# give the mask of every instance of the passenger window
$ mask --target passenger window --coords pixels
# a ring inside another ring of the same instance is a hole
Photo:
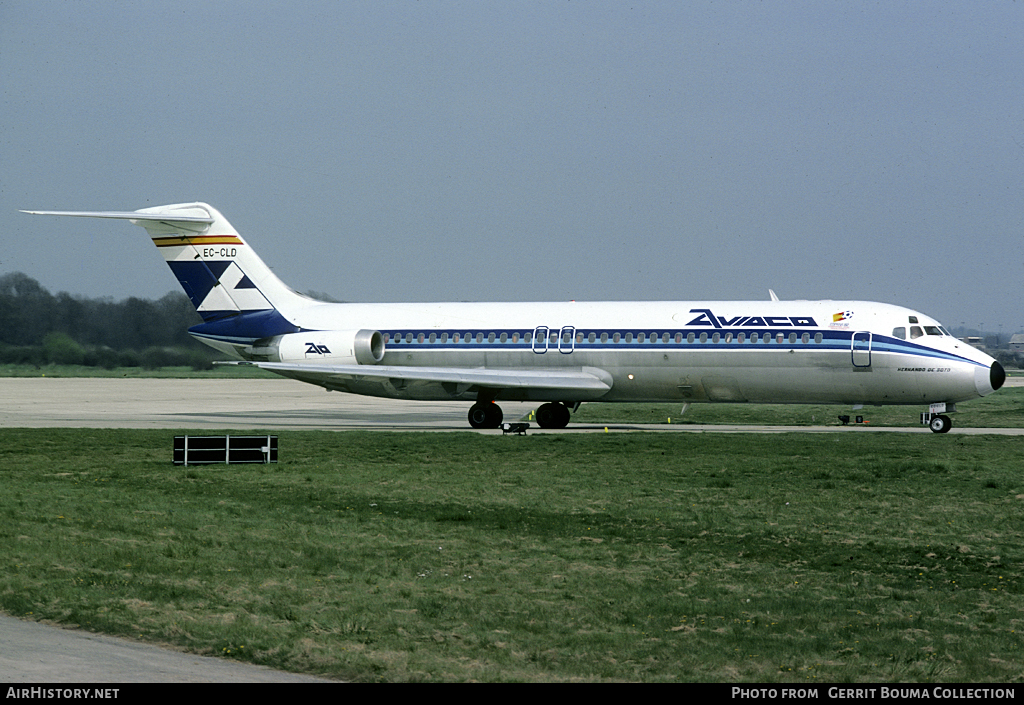
[[[687,342],[689,343],[693,343],[695,339],[695,335],[693,332],[689,332],[687,336]]]
[[[810,337],[809,333],[805,332],[804,332],[801,337],[801,341],[804,345],[805,344],[809,343]]]
[[[625,335],[625,342],[627,343],[631,343],[633,339],[633,335],[632,332],[627,332]]]
[[[600,339],[602,343],[607,343],[608,341],[608,336],[607,332],[603,332]]]
[[[588,342],[590,343],[594,343],[596,339],[596,333],[594,332],[590,332],[588,336]]]
[[[488,334],[487,339],[488,343],[493,343],[495,340],[495,334],[496,333],[492,332]]]
[[[917,326],[911,326],[910,331],[911,339],[915,339],[924,335],[923,331],[922,331],[921,327]]]
[[[789,335],[789,343],[793,345],[796,341],[796,337],[797,337],[795,332],[791,332]]]
[[[707,333],[701,333],[700,338],[700,342],[702,343],[706,343],[708,338],[708,337]]]
[[[406,343],[411,343],[413,339],[413,334],[410,332],[406,334],[405,339]]]
[[[638,334],[638,342],[640,343],[644,343],[646,339],[646,334],[642,332]]]
[[[893,337],[903,340],[906,340],[906,327],[895,327],[892,333]]]
[[[615,332],[612,338],[614,343],[618,343],[620,340],[620,334],[619,332]]]
[[[716,332],[716,333],[713,334],[712,338],[712,342],[717,344],[720,340],[720,334]]]
[[[437,338],[437,337],[436,333],[431,333],[429,336],[429,342],[431,343],[435,343]]]
[[[740,332],[737,337],[737,342],[741,344],[745,342],[745,333],[741,332]]]
[[[482,343],[484,338],[484,336],[482,332],[478,332],[476,336],[476,342],[478,343]]]
[[[500,334],[499,341],[502,343],[506,343],[508,338],[507,333],[504,332]]]
[[[814,342],[818,344],[822,343],[823,339],[823,334],[819,332],[815,334]]]
[[[665,332],[662,336],[662,342],[665,343],[669,343],[670,341],[670,336],[669,332]]]

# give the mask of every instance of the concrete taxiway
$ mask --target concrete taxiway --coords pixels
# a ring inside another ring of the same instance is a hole
[[[335,430],[369,428],[444,430],[466,430],[469,404],[386,400],[336,393],[288,379],[222,379],[0,378],[0,427],[37,427],[209,429],[308,429]],[[534,408],[524,404],[501,404],[509,420]]]
[[[0,427],[142,428],[187,430],[381,430],[468,431],[468,403],[386,400],[325,391],[320,388],[287,379],[212,379],[44,378],[0,378]],[[657,424],[608,424],[607,429],[670,432],[854,432],[877,431],[932,433],[925,427],[885,428],[862,426],[840,426],[798,427],[743,425]],[[535,408],[536,404],[501,402],[506,421],[515,421]],[[1024,429],[970,429],[954,427],[950,433],[991,433],[1024,436]],[[606,425],[572,423],[568,429],[553,432],[604,432]],[[1006,386],[1024,386],[1024,377],[1010,377]],[[533,424],[529,433],[545,432]],[[918,410],[908,407],[908,414],[915,415]],[[497,430],[482,433],[502,433]]]

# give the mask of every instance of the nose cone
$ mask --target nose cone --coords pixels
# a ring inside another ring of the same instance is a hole
[[[1006,374],[1002,365],[997,361],[993,360],[988,369],[981,367],[976,368],[975,377],[975,385],[979,395],[986,396],[1002,387],[1006,378]]]
[[[998,361],[994,361],[990,369],[990,384],[993,391],[1001,388],[1006,378],[1006,374],[1004,368]]]

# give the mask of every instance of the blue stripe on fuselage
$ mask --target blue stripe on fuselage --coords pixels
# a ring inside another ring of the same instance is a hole
[[[750,329],[744,330],[670,329],[668,343],[663,340],[664,328],[653,339],[649,337],[643,342],[638,341],[638,334],[650,335],[652,329],[592,329],[572,328],[572,341],[566,341],[560,328],[548,328],[547,341],[534,339],[535,329],[416,329],[380,330],[386,337],[388,350],[403,350],[412,351],[476,349],[533,351],[538,353],[628,350],[642,352],[674,351],[804,350],[851,353],[852,332],[811,329],[793,329],[778,330]],[[889,336],[873,334],[871,348],[873,353],[892,353],[927,358],[980,364],[968,358]],[[815,342],[815,334],[822,334],[821,342]],[[732,339],[726,343],[726,333],[733,333]],[[621,339],[615,343],[612,338],[617,332]],[[605,343],[600,340],[601,334],[609,335]],[[589,342],[589,334],[594,332],[596,340]],[[739,342],[737,337],[742,332],[745,341]],[[759,339],[755,343],[750,337],[756,333]],[[694,342],[687,342],[690,333],[694,335]],[[626,334],[631,334],[633,340],[626,342]],[[706,341],[700,341],[700,334],[706,334]],[[712,338],[716,332],[719,336],[718,343]],[[499,339],[503,333],[507,336],[504,342]],[[790,343],[790,334],[795,334],[795,340]],[[805,333],[809,336],[806,343],[802,338]],[[432,343],[429,338],[432,333],[436,337]],[[460,337],[457,343],[453,338],[457,333]],[[479,333],[483,337],[479,343],[476,338]],[[676,333],[682,337],[677,343]],[[582,340],[577,340],[576,335],[582,335]],[[487,340],[493,334],[494,340]],[[412,339],[406,343],[406,336]]]

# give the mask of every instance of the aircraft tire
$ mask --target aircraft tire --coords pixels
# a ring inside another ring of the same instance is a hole
[[[469,424],[474,428],[479,429],[494,429],[499,427],[503,419],[503,413],[499,406],[493,403],[476,403],[470,409],[468,415]]]
[[[542,428],[556,429],[566,427],[570,419],[570,414],[569,410],[565,405],[555,402],[550,402],[542,405],[537,409],[536,418],[538,425]]]
[[[952,426],[952,420],[947,416],[943,415],[933,416],[929,425],[931,430],[936,433],[945,433],[949,431]]]

